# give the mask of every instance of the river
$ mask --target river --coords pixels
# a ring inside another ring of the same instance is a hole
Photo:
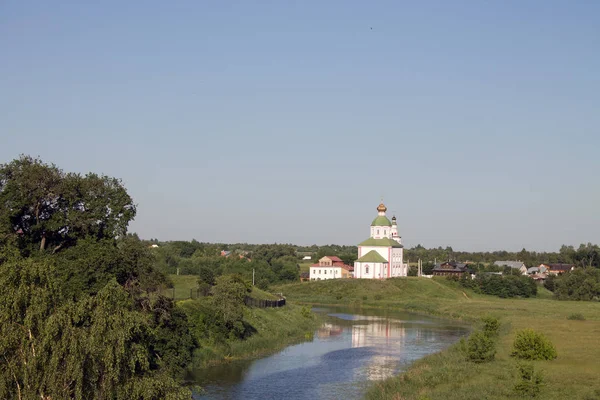
[[[203,393],[194,393],[194,399],[252,400],[273,399],[295,400],[316,399],[361,399],[371,383],[397,374],[412,362],[427,355],[441,350],[468,334],[468,326],[456,322],[402,312],[393,312],[377,310],[356,310],[340,308],[314,308],[315,312],[324,313],[326,322],[316,331],[313,340],[290,346],[273,355],[259,359],[235,362],[195,371],[195,383],[203,388]]]

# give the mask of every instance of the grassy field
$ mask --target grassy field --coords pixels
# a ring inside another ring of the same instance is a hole
[[[299,263],[300,271],[300,273],[305,272],[309,272],[310,270],[310,266],[314,263],[311,261],[306,261],[308,262],[303,262]]]
[[[543,399],[600,399],[600,303],[561,301],[552,300],[549,291],[541,290],[538,298],[526,299],[503,299],[477,294],[460,288],[458,284],[445,279],[401,278],[382,281],[348,280],[315,281],[281,286],[275,289],[283,292],[289,300],[317,304],[344,304],[358,307],[396,308],[476,322],[483,316],[490,315],[500,318],[502,325],[501,334],[498,339],[496,360],[490,363],[478,364],[467,362],[457,346],[418,361],[403,374],[375,385],[368,394],[369,399],[495,399],[518,398],[512,391],[516,380],[516,362],[510,355],[512,344],[517,330],[528,328],[544,333],[557,347],[558,359],[551,361],[535,362],[535,368],[543,371],[545,384],[539,397]],[[568,316],[575,313],[582,313],[586,321],[567,320]]]
[[[169,277],[173,283],[174,287],[165,289],[163,294],[168,297],[177,300],[181,300],[190,299],[192,291],[198,287],[197,280],[198,282],[198,276],[194,275],[169,275]],[[250,294],[251,297],[262,300],[277,300],[279,297],[255,287],[254,286],[252,291]]]

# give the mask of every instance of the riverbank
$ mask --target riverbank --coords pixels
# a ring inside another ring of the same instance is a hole
[[[320,317],[311,312],[308,307],[291,304],[278,308],[262,308],[244,307],[244,323],[248,332],[247,336],[243,338],[232,338],[217,342],[211,339],[200,330],[193,330],[200,347],[195,350],[192,368],[198,368],[225,363],[236,360],[256,358],[276,352],[292,344],[311,338],[314,332],[321,324]],[[211,317],[203,314],[202,299],[198,300],[185,300],[177,303],[179,307],[183,309],[192,323],[197,320]]]
[[[545,399],[600,399],[600,382],[596,379],[600,374],[600,347],[597,340],[600,329],[600,303],[548,300],[548,293],[542,291],[542,298],[520,299],[504,299],[472,293],[445,279],[404,278],[381,281],[347,280],[316,281],[281,286],[276,289],[293,301],[314,304],[342,304],[358,307],[369,307],[399,309],[475,322],[487,314],[499,318],[502,324],[498,340],[496,360],[486,364],[475,364],[467,362],[457,346],[453,346],[443,352],[429,356],[413,364],[405,373],[377,384],[369,391],[367,398],[372,399],[502,399],[515,397],[512,389],[517,380],[515,362],[510,356],[513,341],[517,330],[528,328],[544,333],[556,346],[558,353],[556,361],[535,362],[535,367],[543,371],[545,384],[539,397]],[[568,320],[568,316],[578,313],[582,314],[586,321]]]

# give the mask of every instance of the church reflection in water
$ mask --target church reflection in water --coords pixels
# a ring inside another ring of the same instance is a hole
[[[366,317],[369,323],[352,326],[352,348],[368,347],[372,349],[373,354],[366,363],[366,370],[360,374],[366,374],[367,380],[382,380],[395,375],[398,364],[402,356],[402,348],[404,347],[405,335],[405,329],[399,321],[374,317]]]
[[[342,326],[332,323],[324,323],[317,333],[318,337],[323,339],[349,335],[351,339],[351,348],[355,349],[364,348],[367,358],[361,371],[355,371],[362,379],[375,380],[382,380],[397,374],[399,364],[411,361],[414,357],[414,346],[421,344],[428,347],[436,340],[436,336],[429,328],[421,329],[411,322],[407,330],[403,321],[373,316],[361,316],[358,320],[352,321],[351,325]],[[406,348],[412,349],[405,352]]]

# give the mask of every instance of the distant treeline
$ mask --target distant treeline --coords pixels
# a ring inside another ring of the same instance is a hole
[[[274,275],[265,272],[265,280],[272,282],[291,279],[291,264],[297,264],[306,256],[310,256],[313,263],[325,255],[339,256],[346,264],[352,265],[356,259],[358,251],[357,246],[326,245],[298,246],[291,244],[255,244],[239,243],[235,244],[213,243],[203,243],[195,240],[187,241],[159,242],[155,238],[147,243],[160,245],[155,252],[158,256],[157,265],[161,271],[168,273],[176,273],[177,269],[182,273],[196,273],[203,264],[214,268],[234,269],[241,273],[244,267],[231,267],[221,259],[214,261],[214,257],[221,257],[221,251],[231,251],[230,259],[235,258],[240,259],[245,258],[257,261],[265,261],[271,268]],[[542,263],[564,263],[573,264],[579,267],[593,267],[600,268],[600,246],[589,243],[577,247],[563,245],[558,252],[541,252],[522,250],[518,252],[501,251],[485,252],[475,252],[455,251],[450,247],[426,248],[420,245],[404,249],[404,261],[413,263],[419,259],[423,260],[426,270],[432,269],[434,262],[453,260],[484,265],[497,261],[518,260],[524,262],[527,267],[537,266]],[[285,268],[280,264],[286,264],[289,268]],[[262,269],[255,265],[254,269]]]
[[[563,245],[558,252],[545,252],[527,251],[525,248],[518,252],[499,251],[487,252],[473,252],[455,251],[450,247],[443,248],[441,247],[428,249],[420,245],[409,249],[405,249],[404,255],[404,259],[412,262],[420,259],[426,262],[454,260],[465,262],[482,263],[492,263],[496,261],[518,260],[524,262],[527,267],[537,266],[542,263],[563,263],[574,264],[579,267],[593,267],[600,268],[600,246],[589,243],[587,244],[582,244],[577,248],[570,246]]]

